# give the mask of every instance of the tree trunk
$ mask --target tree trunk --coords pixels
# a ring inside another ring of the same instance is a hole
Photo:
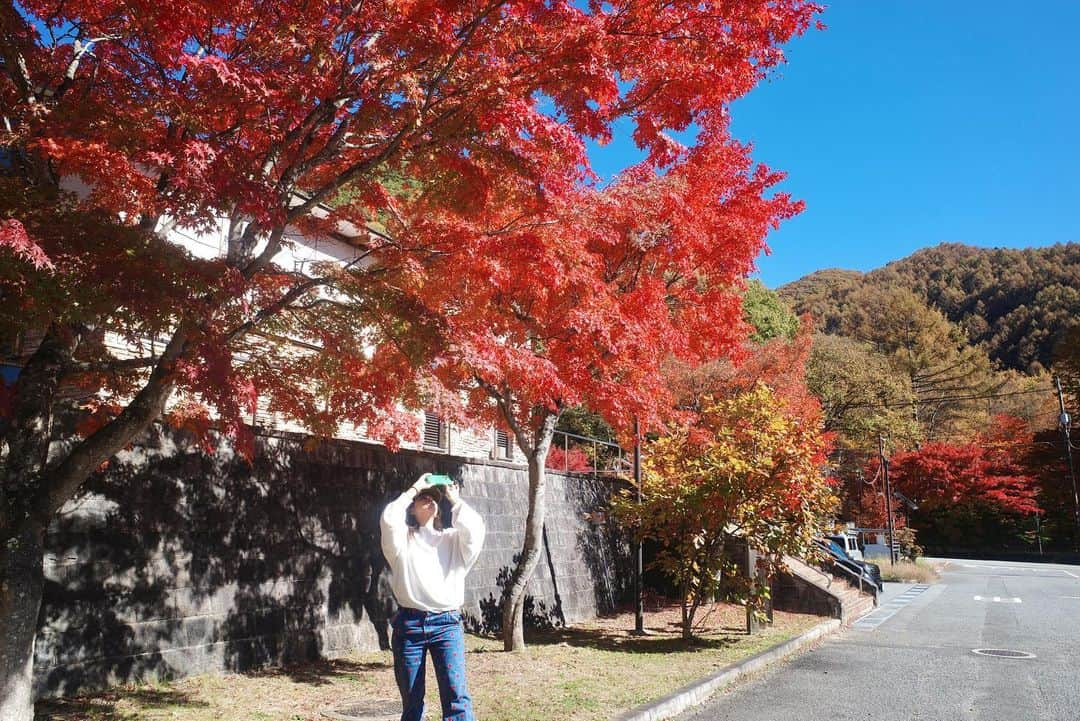
[[[525,591],[540,559],[545,509],[545,453],[542,459],[537,452],[531,455],[528,463],[529,485],[529,502],[524,541],[519,559],[503,595],[502,610],[502,629],[505,651],[524,651],[523,618]]]
[[[513,428],[517,443],[529,458],[529,511],[525,521],[525,541],[522,545],[522,550],[508,584],[502,591],[502,647],[504,651],[525,651],[525,590],[540,560],[540,546],[543,542],[544,496],[545,485],[544,471],[558,419],[558,412],[545,412],[529,444],[520,426],[514,426],[512,414],[504,408],[503,412]]]
[[[41,494],[42,473],[46,463],[53,416],[53,406],[65,363],[69,361],[79,341],[78,332],[58,324],[51,327],[24,366],[17,382],[9,420],[3,438],[5,455],[0,470],[0,719],[7,721],[32,721],[34,715],[33,680],[33,654],[43,583],[43,536],[45,523],[36,512],[35,501]]]
[[[46,463],[53,417],[53,407],[64,365],[70,360],[80,338],[75,331],[57,324],[50,327],[38,347],[25,364],[16,383],[10,416],[3,436],[5,457],[0,472],[0,546],[15,537],[31,519],[34,498],[40,494],[41,474]]]
[[[190,332],[190,325],[184,320],[176,329],[162,353],[145,384],[117,416],[76,445],[64,458],[46,471],[36,510],[39,517],[49,519],[74,495],[85,480],[103,463],[120,451],[161,417],[175,385],[172,376],[175,362],[185,352]]]
[[[682,639],[689,640],[693,638],[693,621],[697,606],[697,602],[692,583],[688,583],[683,586],[682,595],[682,605],[681,609],[682,613]]]
[[[28,523],[11,535],[10,540],[0,548],[0,719],[7,721],[34,721],[33,673],[34,646],[43,585],[43,530],[38,524]]]
[[[51,328],[22,370],[15,388],[12,416],[4,435],[6,454],[0,467],[0,718],[4,721],[33,721],[33,652],[43,585],[43,532],[57,510],[74,495],[89,475],[160,416],[172,389],[171,365],[185,343],[184,328],[178,329],[149,380],[118,417],[81,442],[51,467],[47,466],[48,445],[52,434],[54,403],[65,365],[79,343],[75,330],[58,326]]]

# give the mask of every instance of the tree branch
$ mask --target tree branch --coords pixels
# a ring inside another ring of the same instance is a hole
[[[26,24],[16,11],[13,3],[7,2],[0,9],[0,56],[4,61],[3,66],[5,74],[11,78],[24,102],[31,105],[37,103],[38,99],[34,89],[34,84],[23,51],[17,47],[18,30],[26,30]]]
[[[150,368],[156,365],[158,361],[158,357],[141,357],[125,359],[114,359],[103,361],[84,362],[74,361],[65,364],[62,372],[64,376],[86,373],[105,373]]]
[[[78,37],[73,42],[74,54],[66,69],[61,82],[54,93],[54,97],[60,97],[69,89],[74,82],[80,65],[84,56],[91,53],[93,46],[97,43],[120,38],[115,35],[105,35],[82,42]]]
[[[172,376],[175,363],[185,352],[189,339],[197,330],[189,321],[182,321],[170,339],[146,383],[127,406],[112,420],[83,440],[54,467],[43,473],[43,482],[34,503],[34,514],[40,522],[47,523],[65,502],[74,495],[78,488],[94,470],[126,446],[140,433],[147,429],[153,421],[160,417],[175,385]]]

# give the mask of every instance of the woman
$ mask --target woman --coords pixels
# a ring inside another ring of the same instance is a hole
[[[485,527],[480,515],[460,498],[456,486],[444,486],[452,511],[452,528],[443,529],[438,521],[440,490],[428,481],[429,474],[423,474],[413,485],[387,506],[381,517],[382,548],[392,572],[392,591],[400,607],[392,622],[392,645],[397,683],[402,697],[402,721],[422,721],[424,708],[426,654],[430,650],[438,682],[444,721],[474,721],[471,699],[467,690],[464,663],[464,636],[459,610],[464,600],[464,579],[478,557],[485,536]]]

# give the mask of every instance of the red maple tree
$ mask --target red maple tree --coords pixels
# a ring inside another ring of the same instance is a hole
[[[406,4],[261,0],[135,4],[104,0],[29,0],[0,7],[0,145],[6,152],[0,218],[5,335],[35,339],[7,405],[0,562],[6,582],[0,595],[1,716],[21,721],[31,716],[28,674],[40,589],[41,535],[50,518],[92,472],[162,415],[173,398],[177,422],[205,429],[212,414],[225,431],[241,437],[256,395],[321,434],[345,420],[366,424],[388,440],[396,436],[394,399],[419,399],[412,369],[431,362],[447,329],[464,335],[460,348],[499,354],[497,347],[476,343],[468,325],[442,324],[425,291],[470,278],[500,236],[526,243],[520,224],[558,223],[573,206],[599,213],[607,202],[625,222],[640,185],[634,172],[613,192],[593,192],[584,140],[609,140],[615,120],[627,117],[647,158],[640,171],[649,185],[656,168],[706,187],[708,202],[726,206],[730,225],[718,225],[711,236],[727,238],[716,254],[731,253],[725,275],[745,267],[761,243],[761,211],[732,212],[775,179],[768,171],[749,171],[745,150],[727,140],[727,106],[784,58],[777,45],[807,28],[819,7],[802,0],[648,3],[421,2]],[[50,458],[48,433],[65,389],[74,385],[96,397],[82,439]],[[298,235],[341,237],[359,247],[351,260],[289,268],[276,262]],[[726,289],[701,290],[705,310],[682,314],[689,329],[728,321]],[[170,229],[221,237],[220,253],[199,259],[166,240]],[[518,282],[564,293],[551,267],[524,245],[508,250],[534,261]],[[655,311],[660,287],[654,279],[633,293],[602,294]],[[566,257],[592,258],[580,225],[563,236]],[[549,402],[570,362],[542,394],[523,396],[522,408]],[[105,328],[118,331],[135,352],[120,356],[106,341]],[[733,188],[691,174],[707,169],[738,180]],[[692,150],[671,139],[692,125],[700,131]],[[644,374],[631,371],[606,380],[633,389]],[[457,297],[476,307],[473,284]],[[577,379],[594,372],[581,361]],[[591,289],[574,274],[579,293]]]
[[[1032,434],[1022,419],[1006,416],[996,416],[989,429],[971,442],[961,444],[929,443],[916,450],[896,453],[891,460],[890,469],[896,487],[928,510],[943,509],[974,504],[981,504],[1019,513],[1031,513],[1038,510],[1036,480],[1023,465],[1023,458],[1030,445]]]
[[[424,288],[423,299],[428,313],[446,333],[448,342],[433,363],[433,374],[452,399],[466,389],[465,416],[508,427],[528,460],[530,484],[529,508],[522,554],[503,593],[503,630],[506,649],[522,648],[524,591],[539,558],[544,514],[544,471],[558,417],[568,407],[586,403],[627,437],[635,417],[646,427],[656,425],[673,411],[674,401],[662,372],[663,364],[673,358],[692,365],[729,354],[744,336],[737,286],[762,247],[768,228],[799,209],[784,193],[764,198],[764,193],[780,176],[752,165],[744,147],[732,142],[711,142],[689,151],[683,161],[663,175],[650,168],[637,168],[606,189],[582,189],[536,222],[506,222],[453,277]],[[449,239],[445,253],[456,253]]]
[[[890,462],[890,472],[894,488],[919,504],[919,509],[909,521],[917,529],[920,523],[929,524],[934,532],[950,543],[971,547],[987,540],[973,536],[980,534],[981,518],[999,518],[1040,513],[1038,479],[1026,462],[1033,439],[1032,432],[1023,419],[1000,415],[994,417],[988,429],[967,443],[928,443],[917,449],[895,453]]]

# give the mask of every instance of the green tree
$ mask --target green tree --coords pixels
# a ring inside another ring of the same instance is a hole
[[[851,306],[840,328],[842,334],[871,344],[876,351],[886,356],[891,366],[909,380],[914,400],[911,408],[925,440],[970,436],[986,423],[987,417],[986,407],[979,397],[992,393],[996,387],[989,359],[983,350],[970,345],[961,329],[911,291],[901,288],[885,288],[866,286],[851,294]]]
[[[910,377],[896,369],[887,356],[874,350],[873,345],[847,337],[819,334],[814,337],[806,378],[809,389],[821,402],[825,430],[837,433],[840,448],[872,449],[876,447],[878,435],[885,435],[905,445],[915,444],[920,434],[911,409],[915,399]]]
[[[821,270],[780,288],[779,293],[799,314],[811,312],[820,331],[835,334],[851,306],[851,293],[860,288],[901,288],[912,292],[965,331],[971,343],[983,345],[991,359],[1005,367],[1035,374],[1050,366],[1054,346],[1060,343],[1080,312],[1080,243],[1069,243],[1040,248],[1018,249],[984,249],[952,243],[921,250],[906,258],[863,275],[854,271]]]
[[[748,282],[743,294],[743,311],[744,319],[754,330],[750,339],[760,343],[776,338],[793,339],[799,328],[798,318],[776,292],[767,288],[764,284],[755,279]]]
[[[787,284],[776,290],[781,298],[786,301],[796,314],[810,314],[814,320],[816,330],[835,335],[846,310],[848,296],[863,283],[864,274],[857,271],[834,269],[824,269],[810,274],[792,283]]]

